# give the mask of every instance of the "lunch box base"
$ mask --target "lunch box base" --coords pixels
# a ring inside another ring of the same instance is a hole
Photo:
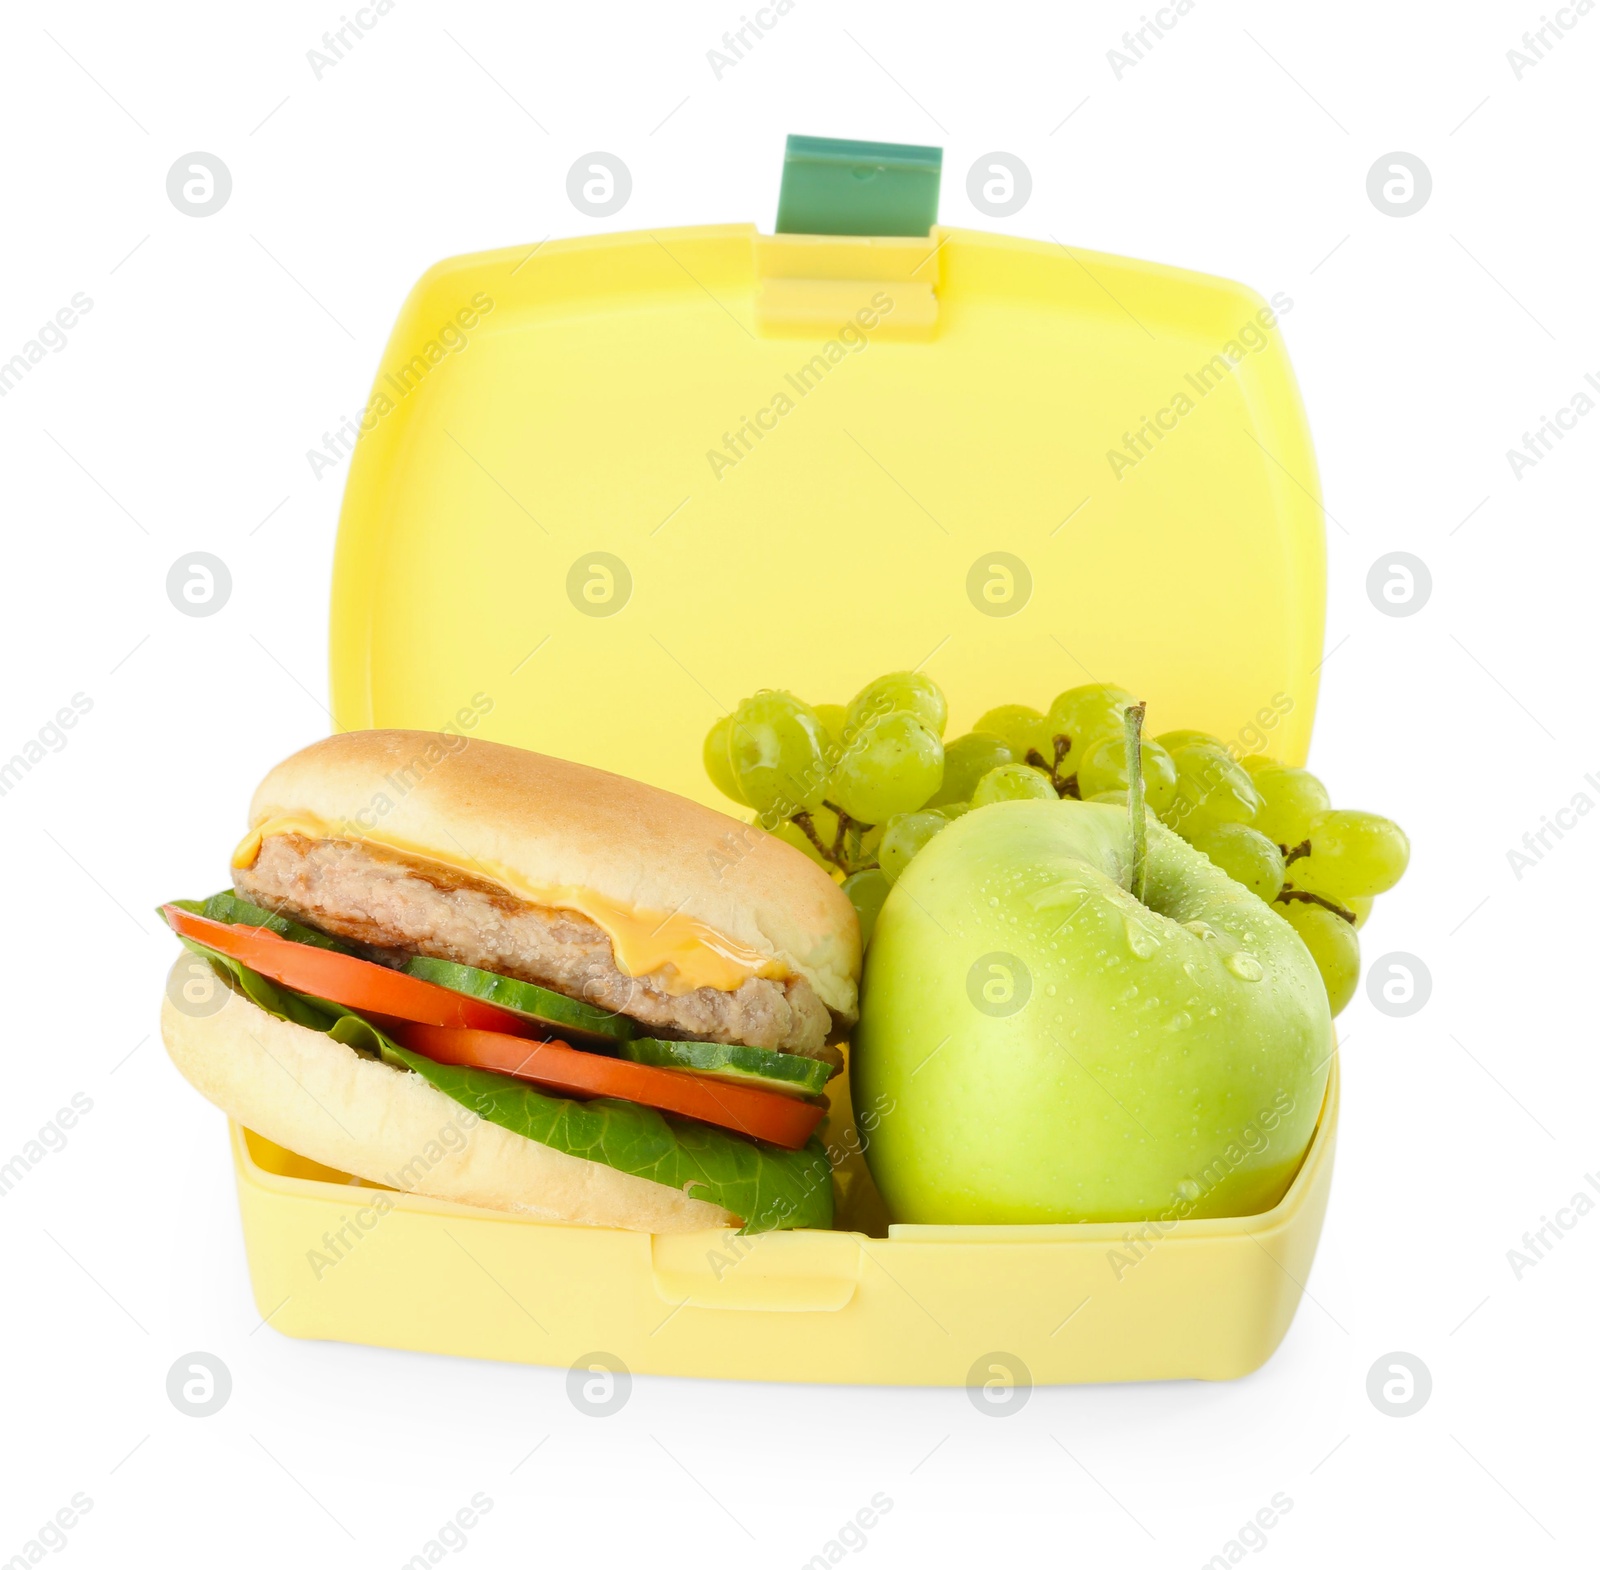
[[[1335,1057],[1317,1130],[1300,1170],[1279,1205],[1259,1216],[1158,1222],[995,1227],[891,1225],[883,1238],[850,1231],[779,1231],[746,1237],[727,1229],[667,1235],[544,1223],[373,1187],[292,1154],[235,1124],[232,1145],[254,1297],[265,1322],[288,1335],[561,1368],[612,1359],[633,1373],[770,1381],[887,1385],[985,1386],[995,1378],[1037,1384],[1237,1378],[1260,1367],[1281,1343],[1299,1303],[1323,1224],[1332,1171],[1340,1087]]]

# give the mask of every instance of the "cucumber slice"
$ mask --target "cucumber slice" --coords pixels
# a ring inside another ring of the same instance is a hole
[[[630,1019],[533,984],[453,962],[418,955],[408,960],[403,968],[408,974],[496,1005],[548,1026],[560,1035],[583,1038],[572,1044],[614,1046],[632,1036],[635,1026]]]
[[[620,1054],[626,1059],[659,1067],[678,1068],[716,1078],[805,1097],[821,1094],[832,1073],[832,1065],[800,1055],[744,1045],[689,1040],[685,1041],[639,1037],[620,1043]]]
[[[292,941],[349,955],[355,952],[351,947],[338,939],[247,901],[230,890],[221,890],[202,902],[180,901],[175,903],[192,912],[220,922],[266,928]]]

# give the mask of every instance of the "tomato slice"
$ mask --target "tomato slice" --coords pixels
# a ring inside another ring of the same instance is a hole
[[[428,1024],[396,1022],[389,1031],[398,1044],[440,1063],[485,1069],[562,1092],[621,1099],[717,1125],[787,1149],[801,1148],[826,1113],[826,1108],[795,1097],[573,1049],[561,1041],[534,1042],[483,1029],[443,1028]]]
[[[219,922],[166,904],[162,914],[176,933],[233,958],[264,976],[294,990],[339,1003],[355,1011],[434,1026],[488,1030],[526,1037],[539,1027],[519,1015],[455,991],[366,960],[290,940],[266,928]]]

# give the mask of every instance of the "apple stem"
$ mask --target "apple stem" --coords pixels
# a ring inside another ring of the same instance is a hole
[[[1145,896],[1147,840],[1144,786],[1142,776],[1142,755],[1141,732],[1146,709],[1144,701],[1129,706],[1124,715],[1125,754],[1128,785],[1128,803],[1133,853],[1131,879],[1131,893],[1143,904]]]

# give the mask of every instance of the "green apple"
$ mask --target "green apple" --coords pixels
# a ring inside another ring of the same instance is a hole
[[[1332,1047],[1330,1010],[1316,964],[1288,923],[1177,836],[1150,819],[1144,901],[1130,893],[1133,849],[1126,808],[1067,800],[1002,802],[969,811],[927,844],[892,888],[877,918],[851,1057],[854,1104],[886,1108],[867,1150],[868,1164],[895,1221],[954,1224],[1074,1222],[1255,1214],[1277,1203],[1299,1166],[1320,1114]]]

